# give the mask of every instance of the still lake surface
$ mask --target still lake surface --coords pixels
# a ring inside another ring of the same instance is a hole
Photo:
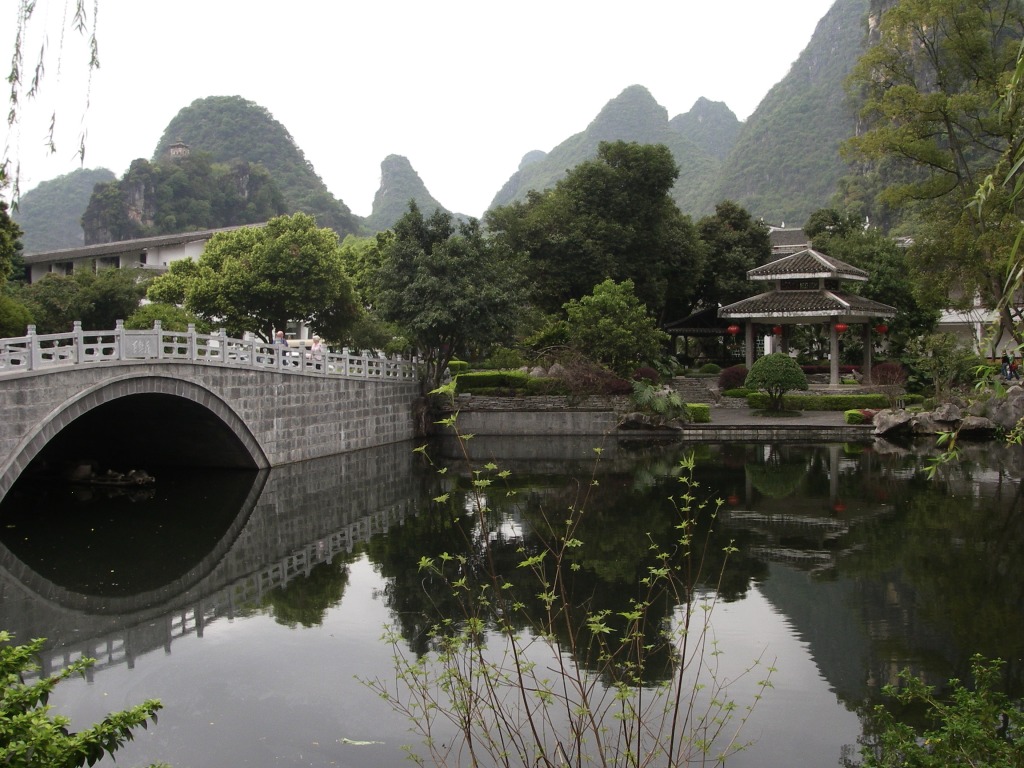
[[[466,499],[469,471],[451,442],[430,447],[431,464],[408,443],[254,473],[196,473],[161,476],[154,487],[128,494],[56,485],[16,486],[0,506],[0,626],[20,638],[47,637],[44,665],[49,672],[85,655],[99,660],[87,677],[62,684],[52,702],[79,728],[150,697],[164,701],[158,721],[118,754],[119,765],[139,765],[160,759],[178,768],[216,766],[398,766],[405,760],[401,745],[417,743],[406,722],[359,680],[391,675],[391,647],[381,639],[385,625],[399,629],[408,648],[422,650],[436,592],[416,569],[420,556],[452,551],[481,536]],[[717,551],[735,541],[712,620],[725,675],[735,674],[759,655],[775,665],[774,683],[742,732],[751,749],[728,761],[730,766],[835,766],[857,755],[868,711],[904,666],[937,685],[952,677],[967,679],[972,653],[1006,659],[1006,688],[1013,697],[1024,693],[1024,509],[1021,493],[1024,450],[993,444],[970,446],[934,480],[924,476],[930,449],[876,444],[607,444],[597,462],[591,439],[479,440],[468,443],[476,468],[490,460],[508,472],[513,497],[489,488],[491,539],[512,547],[529,540],[532,523],[544,512],[559,512],[589,491],[579,574],[604,607],[624,608],[649,557],[645,535],[670,536],[681,457],[694,452],[699,495],[723,500],[718,519],[701,523]],[[736,683],[729,693],[742,705],[756,691],[753,678]]]

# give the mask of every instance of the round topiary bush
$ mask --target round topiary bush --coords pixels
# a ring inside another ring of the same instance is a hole
[[[783,411],[783,395],[789,390],[806,390],[808,386],[806,375],[794,359],[783,353],[774,353],[762,357],[754,362],[745,380],[745,387],[765,391],[769,399],[768,409],[774,411]]]
[[[706,363],[697,371],[701,374],[708,374],[708,375],[721,373],[721,369],[722,370],[720,366],[714,363]]]
[[[744,364],[738,364],[723,369],[719,375],[718,382],[718,386],[721,391],[730,390],[739,388],[743,386],[747,376],[748,370]]]

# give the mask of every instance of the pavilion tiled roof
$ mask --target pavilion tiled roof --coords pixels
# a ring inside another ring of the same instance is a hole
[[[896,308],[856,295],[827,290],[773,290],[734,303],[719,309],[719,318],[762,318],[783,319],[787,318],[800,319],[839,317],[860,318],[893,317],[896,313]]]
[[[806,248],[798,252],[778,259],[748,271],[746,276],[751,280],[804,279],[818,278],[866,281],[869,276],[865,271],[833,257],[821,253],[810,248]]]

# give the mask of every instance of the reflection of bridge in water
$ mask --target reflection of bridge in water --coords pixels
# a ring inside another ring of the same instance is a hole
[[[172,583],[143,594],[110,598],[84,594],[51,582],[31,571],[5,548],[0,551],[0,600],[4,607],[4,627],[20,639],[45,636],[49,641],[42,657],[45,673],[51,673],[84,656],[98,659],[92,672],[122,663],[132,667],[139,656],[162,647],[168,653],[174,641],[191,636],[202,637],[206,625],[221,619],[231,620],[259,606],[267,592],[307,575],[315,566],[351,552],[354,547],[415,513],[419,497],[411,443],[403,443],[278,468],[259,475],[251,495],[251,507],[244,508],[208,558]]]

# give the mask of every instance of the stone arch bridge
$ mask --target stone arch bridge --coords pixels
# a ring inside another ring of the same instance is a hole
[[[149,331],[82,331],[78,325],[71,334],[29,335],[0,342],[0,499],[30,466],[35,468],[75,460],[93,460],[126,468],[145,468],[146,464],[260,469],[408,440],[415,436],[414,409],[420,390],[415,362],[349,353],[314,355],[305,347],[280,347],[249,339],[230,339],[223,334],[169,333],[158,326]]]

